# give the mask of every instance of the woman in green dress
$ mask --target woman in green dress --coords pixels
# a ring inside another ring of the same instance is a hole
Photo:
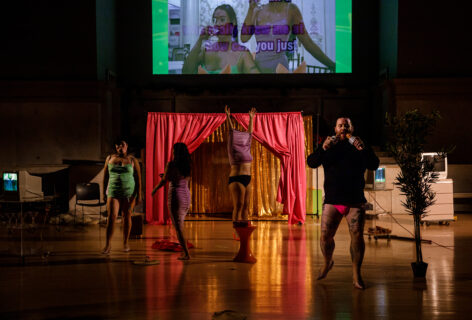
[[[113,235],[115,222],[119,212],[122,211],[123,231],[123,250],[127,252],[131,251],[128,242],[131,229],[131,214],[137,202],[141,202],[142,198],[141,172],[138,160],[132,155],[128,154],[128,143],[120,138],[115,144],[115,148],[116,152],[110,155],[106,158],[104,170],[104,199],[106,199],[107,205],[108,216],[106,238],[106,245],[102,252],[104,254],[109,254],[111,250],[111,240]]]

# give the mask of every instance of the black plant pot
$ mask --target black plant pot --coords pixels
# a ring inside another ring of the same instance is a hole
[[[412,262],[411,265],[414,275],[415,278],[424,278],[426,275],[428,264],[424,262]]]

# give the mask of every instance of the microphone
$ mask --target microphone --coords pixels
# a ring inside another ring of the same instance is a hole
[[[353,145],[360,150],[363,150],[364,148],[364,147],[363,143],[360,143],[359,148],[354,145],[354,141],[355,142],[357,138],[354,136],[351,135],[353,134],[347,133],[346,136],[346,138],[348,138],[349,143]]]
[[[325,141],[325,143],[328,142],[327,147],[328,148],[325,148],[325,144],[323,142],[322,148],[323,150],[327,150],[331,144],[331,146],[333,146],[339,142],[339,137],[335,135],[328,137]],[[329,142],[328,140],[329,138]]]

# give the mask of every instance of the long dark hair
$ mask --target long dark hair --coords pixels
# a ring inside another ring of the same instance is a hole
[[[237,42],[239,41],[238,34],[238,23],[236,14],[232,6],[227,4],[223,4],[215,8],[213,12],[212,18],[213,18],[215,13],[217,10],[221,10],[225,11],[228,16],[229,19],[232,24],[233,29],[232,32],[232,36],[233,40]]]
[[[189,152],[187,147],[186,144],[182,143],[176,143],[173,145],[173,149],[174,157],[172,161],[173,163],[177,168],[182,176],[186,177],[190,176],[191,166],[191,161]]]

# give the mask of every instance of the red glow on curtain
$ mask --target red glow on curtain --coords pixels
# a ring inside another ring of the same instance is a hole
[[[214,113],[204,114],[157,113],[149,113],[147,123],[146,148],[146,221],[151,224],[170,224],[170,219],[167,207],[167,186],[158,190],[155,196],[151,196],[152,189],[160,180],[159,174],[164,172],[165,164],[172,159],[172,145],[177,142],[185,143],[191,153],[217,128],[225,121],[227,115]],[[254,119],[254,126],[253,137],[277,156],[281,161],[281,173],[276,200],[284,204],[284,213],[288,214],[288,220],[289,224],[304,222],[306,213],[306,181],[303,118],[299,112],[291,112],[287,113],[257,113]],[[234,118],[246,129],[249,121],[249,114],[233,114]]]
[[[253,123],[253,137],[277,156],[281,162],[281,172],[276,200],[284,204],[284,213],[288,215],[288,220],[289,224],[297,223],[299,222],[304,223],[306,215],[306,182],[305,159],[304,132],[303,118],[300,112],[290,112],[286,113],[257,113],[254,118]],[[249,121],[249,114],[233,114],[234,118],[245,128],[247,129]]]
[[[167,197],[168,185],[158,190],[153,198],[151,194],[153,188],[160,180],[159,174],[164,173],[166,163],[172,159],[172,147],[174,143],[179,142],[185,143],[191,153],[215,130],[225,121],[227,115],[214,113],[202,114],[162,113],[148,113],[147,125],[146,144],[146,219],[149,224],[170,224],[171,222],[167,206]]]

